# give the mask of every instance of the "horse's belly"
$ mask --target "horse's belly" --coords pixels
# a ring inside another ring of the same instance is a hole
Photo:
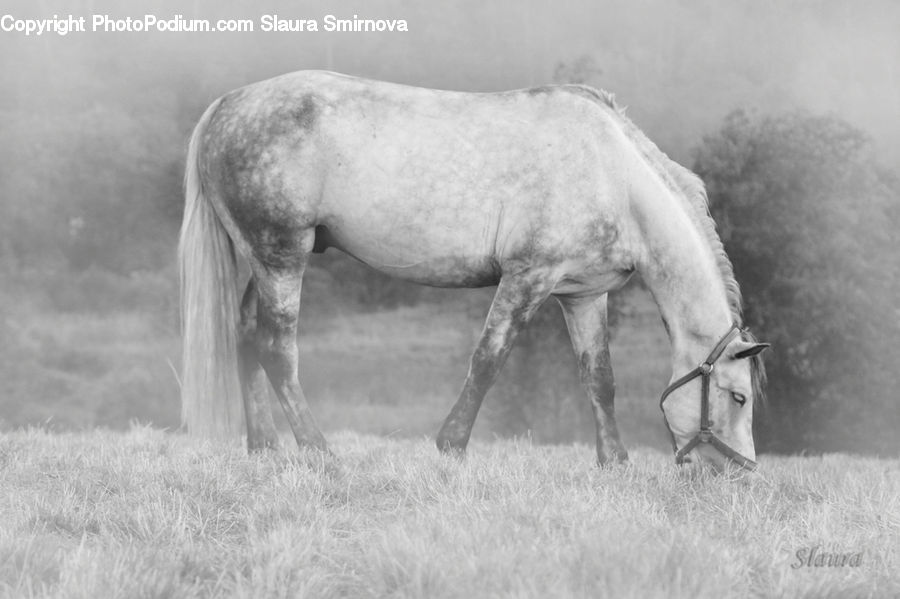
[[[459,247],[459,242],[436,246],[427,239],[412,239],[399,230],[392,236],[384,237],[380,235],[367,234],[345,224],[344,226],[322,226],[317,231],[317,246],[320,252],[331,246],[348,254],[383,273],[412,282],[439,287],[479,287],[496,285],[501,277],[498,262],[488,252],[473,250],[477,244],[473,243],[468,247]]]
[[[399,266],[391,265],[373,265],[363,258],[363,261],[373,266],[382,272],[411,282],[438,287],[482,287],[495,285],[499,282],[500,276],[499,268],[491,259],[471,257],[442,257]]]
[[[483,182],[471,180],[473,176],[454,176],[442,169],[455,170],[449,160],[436,159],[419,169],[408,169],[386,162],[372,169],[373,160],[357,159],[338,181],[332,180],[326,188],[319,206],[319,222],[327,228],[329,245],[342,250],[381,272],[420,284],[447,287],[477,287],[497,284],[500,276],[497,236],[501,221],[501,201]],[[424,155],[435,153],[422,150]]]

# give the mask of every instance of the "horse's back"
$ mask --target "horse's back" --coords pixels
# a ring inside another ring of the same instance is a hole
[[[223,206],[255,253],[274,258],[295,252],[296,231],[316,226],[321,233],[320,247],[331,244],[386,272],[424,283],[449,286],[494,284],[504,270],[544,251],[561,261],[567,251],[578,253],[578,236],[596,236],[597,225],[608,232],[614,208],[597,205],[617,187],[615,162],[620,159],[621,133],[611,113],[578,89],[554,87],[485,94],[432,90],[314,71],[293,73],[248,86],[225,95],[204,136],[206,175],[216,184]]]

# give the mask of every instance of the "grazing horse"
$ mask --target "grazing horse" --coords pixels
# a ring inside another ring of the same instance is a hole
[[[741,330],[741,302],[738,287],[708,211],[704,187],[697,177],[668,158],[634,126],[606,93],[578,84],[496,93],[464,93],[417,88],[318,71],[302,71],[236,89],[213,102],[197,124],[190,141],[185,178],[186,206],[179,247],[184,335],[183,420],[190,431],[212,437],[238,432],[245,421],[249,451],[279,444],[265,386],[269,379],[300,447],[327,448],[299,384],[297,334],[302,278],[311,253],[337,248],[380,271],[415,283],[443,287],[498,287],[458,399],[436,437],[440,451],[464,453],[479,409],[521,330],[550,295],[561,305],[596,422],[597,457],[601,464],[628,459],[614,419],[614,385],[608,348],[607,293],[621,287],[636,270],[654,295],[670,339],[673,383],[664,396],[663,411],[679,461],[690,451],[720,466],[729,458],[751,468],[755,457],[751,423],[761,370],[758,354],[764,347]],[[235,250],[249,262],[251,276],[242,300],[238,300]]]

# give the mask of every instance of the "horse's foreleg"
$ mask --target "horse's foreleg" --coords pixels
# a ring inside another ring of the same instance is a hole
[[[256,342],[258,301],[258,292],[252,276],[243,297],[240,312],[241,320],[239,346],[240,374],[247,429],[247,441],[248,451],[253,452],[268,448],[277,448],[279,443],[268,398],[268,383],[264,372],[259,361]]]
[[[326,450],[326,442],[314,419],[300,385],[298,375],[298,352],[297,335],[302,279],[308,257],[314,243],[314,234],[311,229],[301,240],[303,254],[288,267],[278,268],[253,266],[259,295],[256,345],[260,361],[268,376],[286,415],[290,427],[299,446]]]
[[[620,439],[614,414],[614,404],[615,386],[608,345],[609,336],[607,322],[607,294],[598,297],[580,298],[558,298],[563,310],[571,340],[578,362],[581,380],[590,400],[596,422],[597,437],[596,441],[598,461],[601,465],[613,462],[622,462],[628,459],[627,453]]]
[[[549,285],[529,280],[525,277],[504,277],[499,284],[482,333],[471,359],[468,374],[458,399],[437,435],[437,446],[443,452],[463,453],[468,443],[473,426],[485,394],[494,382],[514,343],[516,336],[527,324],[537,309],[549,294]]]

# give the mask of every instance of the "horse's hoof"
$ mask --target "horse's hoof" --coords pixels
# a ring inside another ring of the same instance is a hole
[[[248,439],[247,446],[249,454],[261,453],[267,451],[278,451],[280,448],[280,441],[276,438],[274,439],[263,439],[259,440],[255,439]]]
[[[598,465],[601,467],[609,467],[617,465],[629,464],[629,457],[626,450],[623,449],[618,450],[614,450],[611,455],[604,453],[598,453]]]
[[[463,442],[456,442],[444,439],[439,437],[436,442],[436,446],[441,454],[454,457],[458,459],[461,459],[465,457],[467,443]]]

